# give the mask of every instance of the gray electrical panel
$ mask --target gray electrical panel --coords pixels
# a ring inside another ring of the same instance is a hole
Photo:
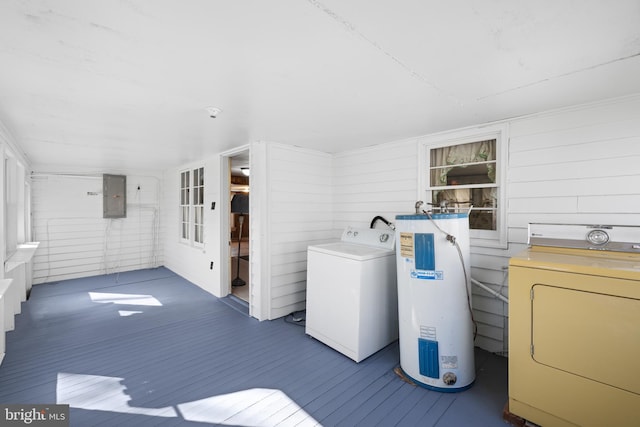
[[[103,174],[103,218],[126,218],[126,175],[117,175]]]

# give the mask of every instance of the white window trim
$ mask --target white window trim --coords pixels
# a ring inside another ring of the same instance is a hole
[[[418,200],[431,201],[429,150],[432,149],[491,139],[496,139],[496,182],[498,186],[498,192],[499,202],[497,212],[497,230],[470,230],[471,245],[475,246],[506,249],[508,245],[507,238],[507,184],[506,177],[508,157],[508,143],[509,137],[508,132],[509,128],[507,123],[501,123],[481,127],[467,128],[461,130],[431,135],[419,138],[418,151]]]
[[[183,169],[178,172],[179,179],[178,198],[178,212],[179,210],[178,221],[179,226],[178,233],[179,241],[184,244],[191,244],[191,218],[192,214],[191,203],[191,195],[190,191],[191,181],[191,169]],[[182,205],[182,191],[183,175],[185,172],[189,172],[189,179],[188,177],[189,186],[188,205]],[[183,207],[184,206],[188,206],[189,210],[189,214],[188,225],[187,229],[189,234],[189,238],[183,238],[183,213],[182,211]]]
[[[190,224],[191,228],[191,234],[192,244],[194,247],[203,248],[205,244],[204,239],[205,234],[204,229],[205,223],[204,218],[205,208],[204,195],[206,188],[206,175],[203,179],[203,193],[202,197],[201,204],[197,205],[192,202],[195,196],[195,190],[200,187],[193,182],[195,175],[195,171],[200,169],[203,176],[205,175],[205,170],[204,166],[199,166],[191,169],[191,207],[191,211],[192,211]],[[202,242],[198,242],[194,239],[196,239],[196,209],[200,209],[202,214],[201,221],[200,225],[202,229]]]
[[[178,195],[179,193],[178,208],[179,211],[178,220],[179,225],[178,236],[180,243],[197,248],[205,248],[205,238],[206,234],[204,230],[205,225],[204,216],[206,212],[205,205],[205,195],[203,195],[202,205],[193,205],[195,185],[193,181],[194,177],[194,171],[197,170],[202,169],[204,175],[206,167],[203,165],[193,167],[182,169],[178,171],[179,182]],[[183,205],[189,207],[189,212],[188,225],[189,235],[188,239],[183,238],[182,233],[182,206],[181,202],[182,182],[182,174],[185,172],[189,172],[189,180],[188,178],[189,188],[188,205]],[[195,225],[196,207],[200,206],[204,207],[202,210],[203,216],[202,220],[203,234],[203,242],[199,242],[195,241]],[[204,186],[205,190],[204,192],[206,195],[206,180]]]

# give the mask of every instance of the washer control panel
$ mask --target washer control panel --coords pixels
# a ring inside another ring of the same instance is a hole
[[[358,244],[376,247],[383,249],[393,250],[395,246],[395,234],[393,230],[348,227],[343,231],[341,241],[349,243]]]

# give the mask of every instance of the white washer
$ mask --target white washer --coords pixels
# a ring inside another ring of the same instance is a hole
[[[308,246],[306,328],[306,333],[354,360],[359,362],[394,341],[398,339],[397,285],[396,264],[394,247],[395,235],[392,230],[366,229],[357,229],[349,227],[344,231],[340,242]]]

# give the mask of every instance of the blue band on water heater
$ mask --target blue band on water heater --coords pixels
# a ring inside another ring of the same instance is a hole
[[[440,377],[439,370],[439,359],[438,342],[436,341],[419,338],[418,340],[419,346],[419,370],[420,374],[426,377],[434,378],[438,379]]]
[[[414,245],[415,267],[418,270],[434,271],[436,267],[435,262],[435,254],[434,233],[414,233]]]

